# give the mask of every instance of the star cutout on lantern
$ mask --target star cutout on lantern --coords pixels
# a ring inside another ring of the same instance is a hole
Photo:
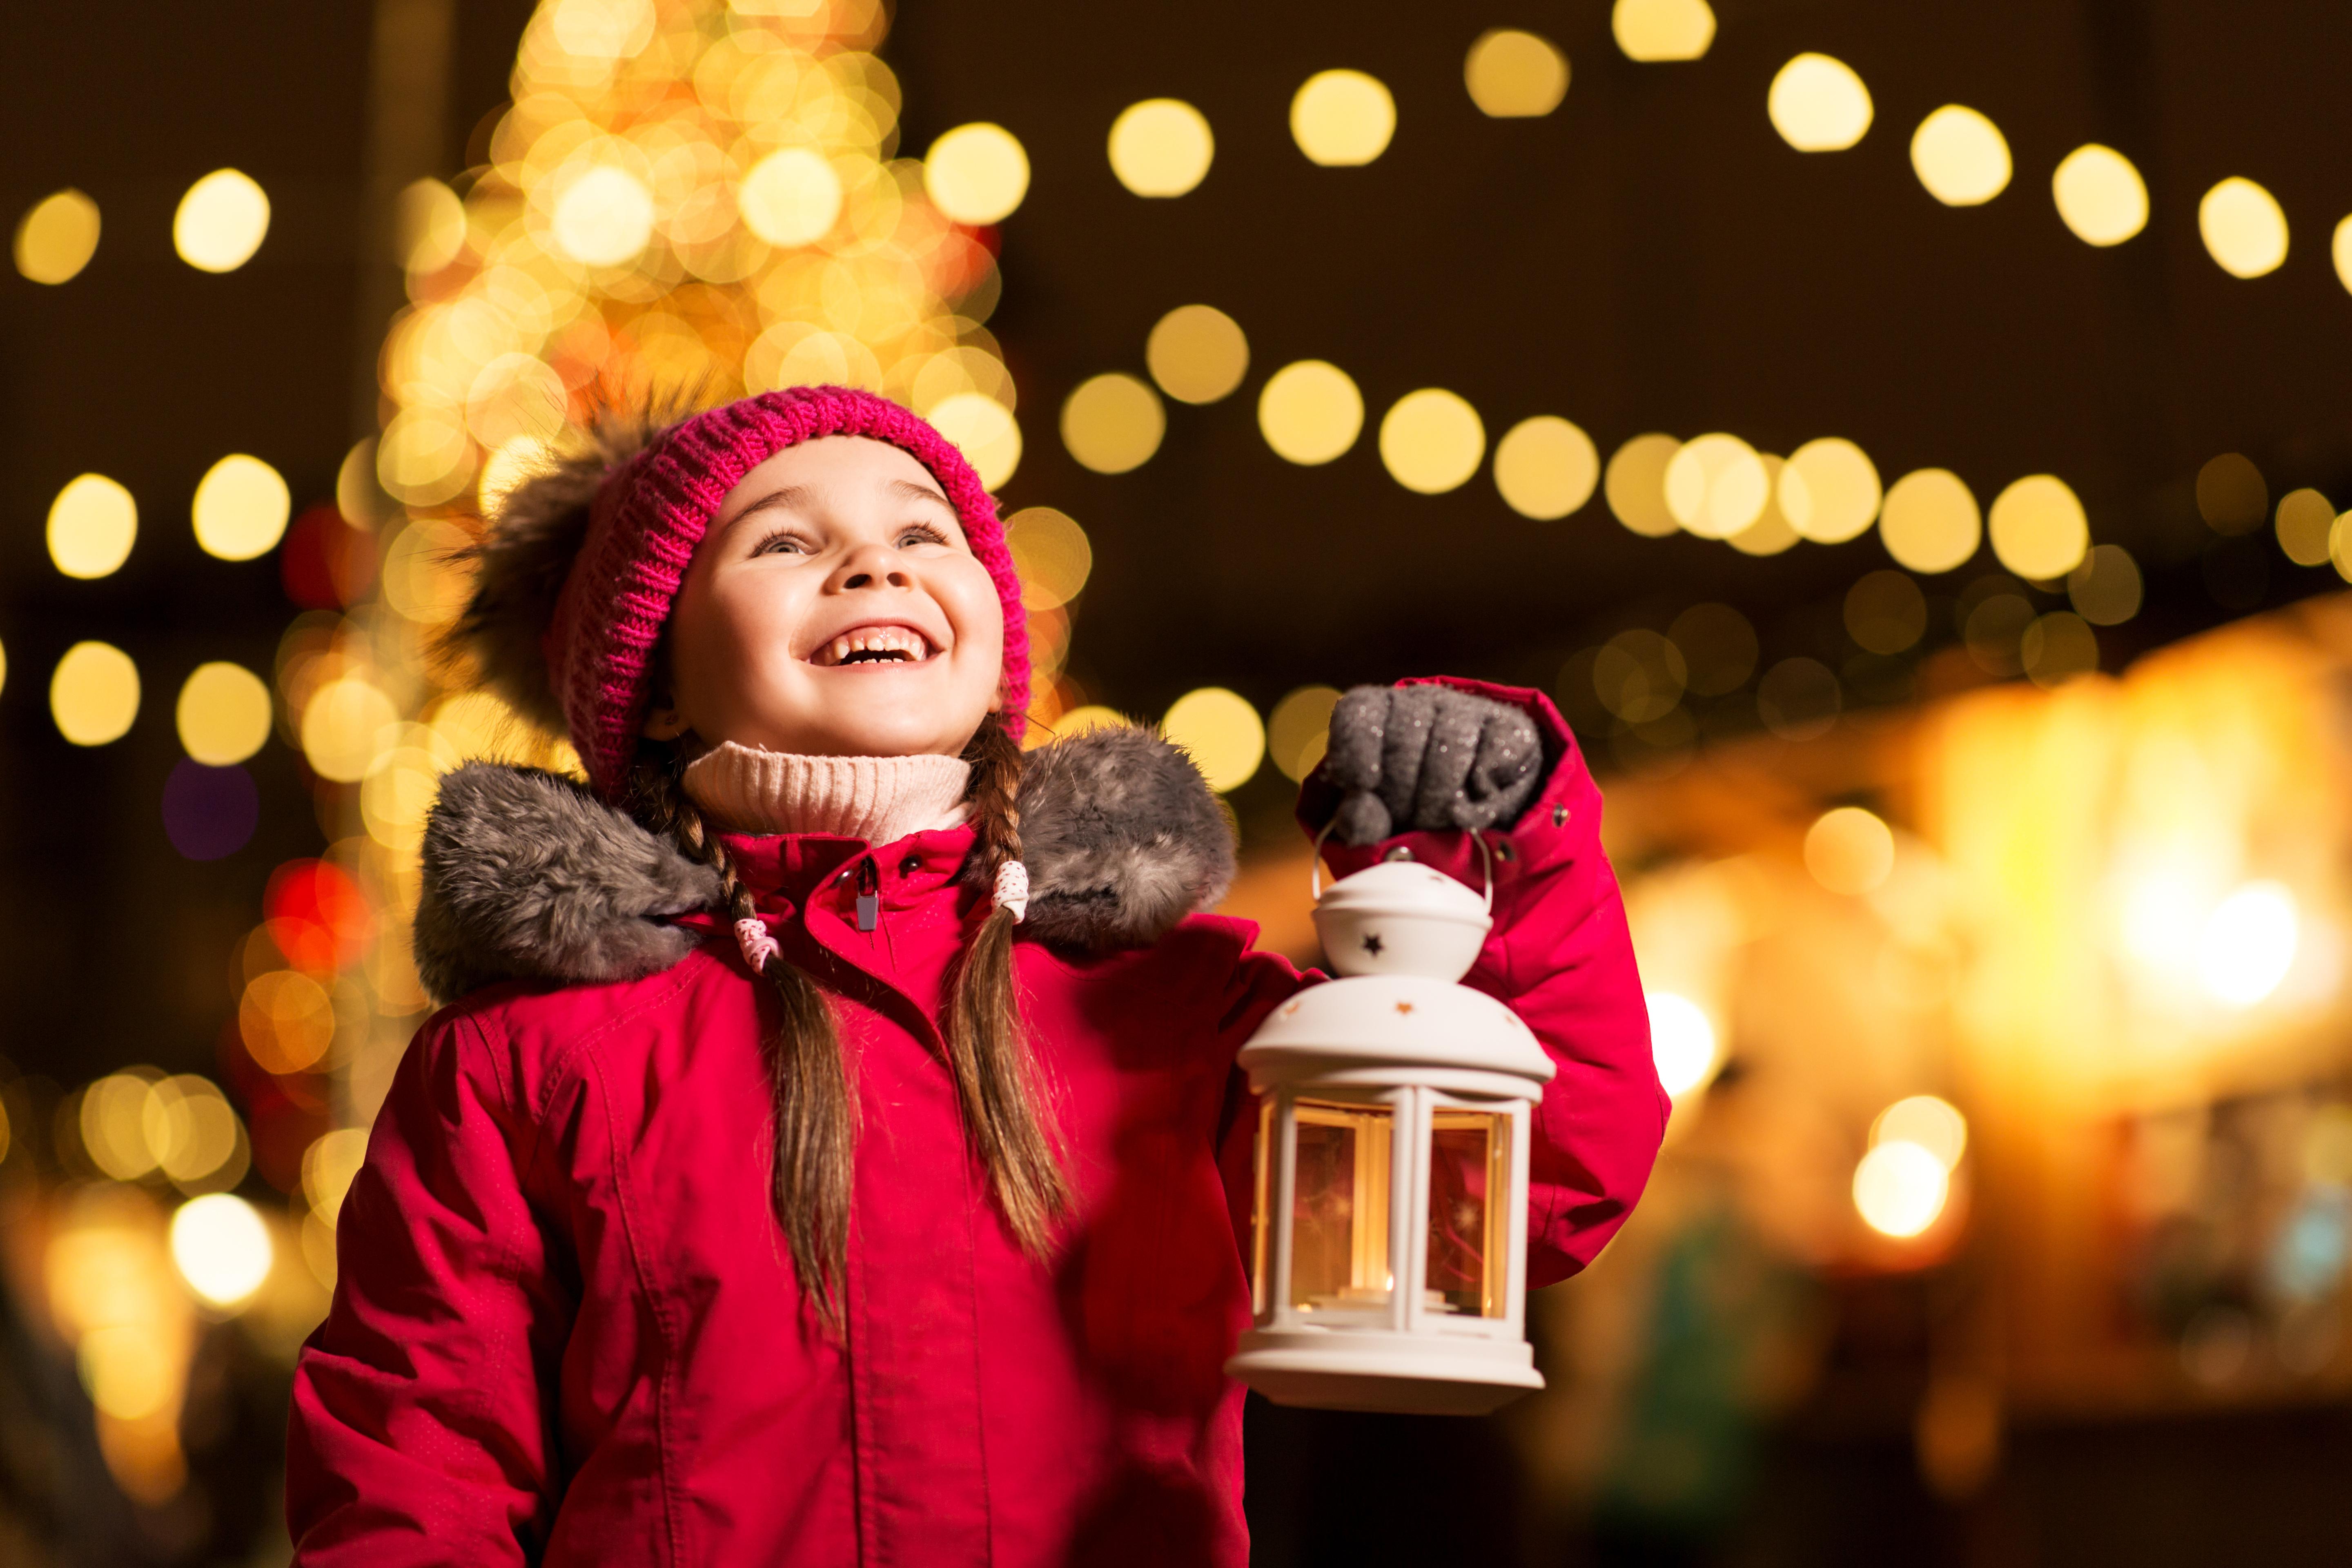
[[[1400,1001],[1394,1005],[1397,1012],[1401,1015],[1409,1015],[1414,1011],[1414,1005],[1407,1001]]]
[[[1361,945],[1366,953],[1378,957],[1384,950],[1384,942],[1377,933],[1368,933],[1362,938]]]

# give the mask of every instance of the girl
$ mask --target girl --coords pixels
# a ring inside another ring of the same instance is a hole
[[[1270,1009],[1312,978],[1251,947],[1253,926],[1208,914],[1234,869],[1230,829],[1183,755],[1140,729],[1100,730],[1023,752],[1029,673],[1018,584],[992,500],[955,449],[900,406],[839,387],[753,397],[602,448],[518,491],[478,550],[478,583],[457,633],[494,688],[574,740],[589,780],[477,763],[447,777],[426,835],[415,952],[443,1008],[408,1050],[341,1215],[336,1298],[297,1370],[289,1466],[289,1518],[301,1563],[1243,1564],[1242,1391],[1221,1368],[1250,1310],[1244,1261],[1254,1116],[1234,1056]],[[1342,703],[1300,819],[1334,827],[1336,871],[1405,855],[1475,878],[1467,829],[1494,828],[1496,927],[1470,981],[1516,1006],[1559,1065],[1537,1121],[1528,1275],[1548,1284],[1591,1259],[1640,1192],[1665,1118],[1618,896],[1597,840],[1600,799],[1555,710],[1538,694],[1451,681],[1358,690]]]

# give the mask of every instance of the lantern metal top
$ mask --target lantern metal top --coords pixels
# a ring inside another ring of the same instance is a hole
[[[1526,1025],[1502,1002],[1454,984],[1423,975],[1362,975],[1308,988],[1275,1011],[1238,1055],[1239,1064],[1261,1083],[1306,1076],[1324,1077],[1350,1067],[1381,1069],[1450,1069],[1503,1076],[1510,1081],[1493,1084],[1489,1091],[1532,1099],[1558,1070]]]

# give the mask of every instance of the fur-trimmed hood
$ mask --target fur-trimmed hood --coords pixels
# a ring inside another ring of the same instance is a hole
[[[419,973],[431,994],[443,1002],[504,979],[602,984],[652,975],[681,960],[703,938],[675,921],[716,904],[718,877],[563,774],[478,762],[447,775],[427,824],[414,946]],[[1152,944],[1185,916],[1222,899],[1235,868],[1233,833],[1213,794],[1185,754],[1147,730],[1107,726],[1028,752],[1019,795],[1024,856],[1032,886],[1024,929],[1045,942],[1092,953]]]

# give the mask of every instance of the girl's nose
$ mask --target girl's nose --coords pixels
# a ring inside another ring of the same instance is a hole
[[[869,542],[850,552],[837,570],[831,587],[835,591],[881,587],[911,588],[915,582],[901,553],[884,543]]]

